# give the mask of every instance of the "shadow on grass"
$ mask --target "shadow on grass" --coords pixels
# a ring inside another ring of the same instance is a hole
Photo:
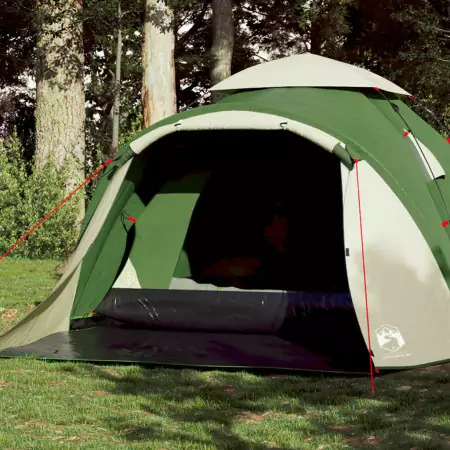
[[[94,376],[114,381],[113,394],[135,397],[142,413],[165,419],[154,425],[136,426],[134,420],[119,416],[109,421],[108,426],[124,435],[129,443],[151,439],[169,441],[172,448],[182,448],[187,442],[200,448],[237,449],[351,448],[450,449],[449,378],[446,366],[386,376],[378,379],[375,398],[371,398],[369,381],[365,379],[307,378],[300,376],[273,375],[259,376],[246,373],[204,372],[189,370],[152,370],[141,368],[132,374],[122,377],[98,366],[86,365],[84,369]]]

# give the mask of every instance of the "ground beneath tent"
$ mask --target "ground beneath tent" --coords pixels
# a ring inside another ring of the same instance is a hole
[[[367,374],[367,367],[349,366],[319,355],[314,354],[299,346],[275,336],[210,333],[161,331],[98,327],[83,330],[55,333],[29,345],[8,349],[0,352],[0,357],[14,357],[28,355],[40,358],[63,360],[79,360],[95,362],[128,362],[165,365],[281,369],[362,374]]]

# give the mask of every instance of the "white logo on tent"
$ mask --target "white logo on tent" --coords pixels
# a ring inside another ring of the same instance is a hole
[[[388,325],[383,325],[376,330],[376,335],[379,346],[383,349],[392,352],[396,352],[404,346],[405,342],[398,328],[394,326]]]
[[[119,276],[114,283],[113,288],[129,288],[136,289],[141,288],[138,277],[133,265],[129,258],[124,268]]]
[[[135,277],[133,273],[128,273],[124,276],[126,277],[125,282],[125,283],[127,286],[128,287],[132,287],[135,281]]]

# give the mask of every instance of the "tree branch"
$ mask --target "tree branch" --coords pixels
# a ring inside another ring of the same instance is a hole
[[[446,30],[438,27],[434,27],[434,29],[443,33],[446,34],[450,35],[450,30]]]
[[[257,16],[262,17],[269,17],[269,15],[268,14],[257,11],[253,11],[249,9],[244,6],[241,5],[240,8],[244,11]]]
[[[204,18],[205,15],[209,5],[209,0],[204,0],[202,8],[200,12],[197,16],[191,28],[178,39],[178,43],[181,44],[185,43],[189,37],[193,34],[199,29],[203,22]]]

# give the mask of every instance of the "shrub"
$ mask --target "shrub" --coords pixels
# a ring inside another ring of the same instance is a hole
[[[31,170],[32,164],[28,165],[24,162],[23,149],[15,132],[7,141],[0,141],[0,254],[2,254],[61,202],[67,194],[66,189],[66,182],[69,178],[68,169],[56,170],[50,159],[43,168]],[[80,211],[80,202],[72,199],[65,204],[13,251],[12,256],[19,256],[31,258],[48,258],[61,257],[72,251],[76,243],[78,230],[77,221]],[[83,194],[79,192],[77,196]]]

